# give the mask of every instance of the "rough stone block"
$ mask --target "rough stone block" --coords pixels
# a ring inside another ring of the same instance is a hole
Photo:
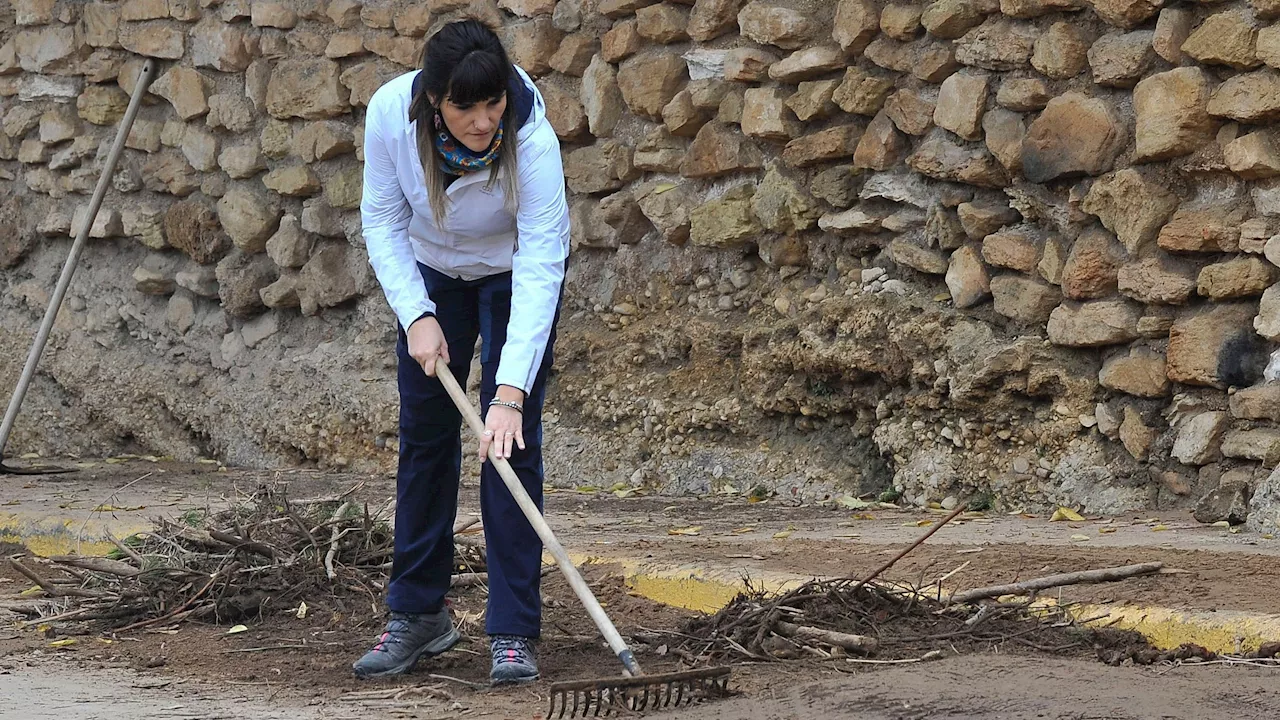
[[[1248,324],[1255,314],[1255,306],[1250,303],[1224,303],[1189,312],[1178,319],[1171,328],[1167,357],[1169,378],[1174,382],[1223,389],[1230,385],[1242,386],[1251,385],[1260,377],[1266,358],[1262,340],[1249,329]]]

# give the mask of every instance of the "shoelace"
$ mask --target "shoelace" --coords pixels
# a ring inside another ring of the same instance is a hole
[[[493,638],[491,649],[494,663],[516,662],[523,664],[530,664],[529,655],[529,647],[526,641],[520,638],[501,636],[497,636]]]
[[[399,613],[392,613],[386,629],[379,639],[377,645],[372,649],[375,651],[387,652],[388,650],[384,647],[388,644],[396,644],[401,642],[400,635],[408,632],[410,628],[410,624],[406,615]]]

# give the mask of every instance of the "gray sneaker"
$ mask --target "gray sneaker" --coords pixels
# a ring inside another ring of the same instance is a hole
[[[450,649],[460,641],[461,635],[453,626],[447,607],[437,613],[423,614],[392,612],[389,622],[374,648],[353,664],[353,671],[357,677],[381,677],[409,672],[420,659],[434,657]]]
[[[492,656],[491,681],[493,685],[526,683],[538,680],[539,674],[531,641],[527,638],[516,636],[498,635],[491,637],[491,652]]]

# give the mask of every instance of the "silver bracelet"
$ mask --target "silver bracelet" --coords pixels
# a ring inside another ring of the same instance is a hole
[[[522,414],[523,410],[522,405],[516,402],[502,401],[495,398],[489,404],[490,407],[497,406],[507,407],[513,409]]]

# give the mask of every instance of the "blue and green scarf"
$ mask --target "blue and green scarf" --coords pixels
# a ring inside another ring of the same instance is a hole
[[[491,166],[499,155],[505,131],[504,122],[500,123],[494,138],[489,147],[481,153],[473,152],[450,134],[437,111],[434,116],[435,146],[443,160],[442,168],[447,174],[459,176],[483,170]],[[527,86],[513,68],[508,87],[508,102],[515,102],[515,116],[517,128],[524,127],[531,115],[534,102],[533,90]],[[415,97],[422,91],[423,79],[420,72],[413,82],[412,92]]]
[[[447,131],[437,113],[436,122],[435,146],[442,159],[442,169],[448,174],[459,176],[483,170],[489,167],[498,157],[503,140],[503,122],[500,122],[494,137],[487,149],[480,153],[474,152],[458,141]]]

